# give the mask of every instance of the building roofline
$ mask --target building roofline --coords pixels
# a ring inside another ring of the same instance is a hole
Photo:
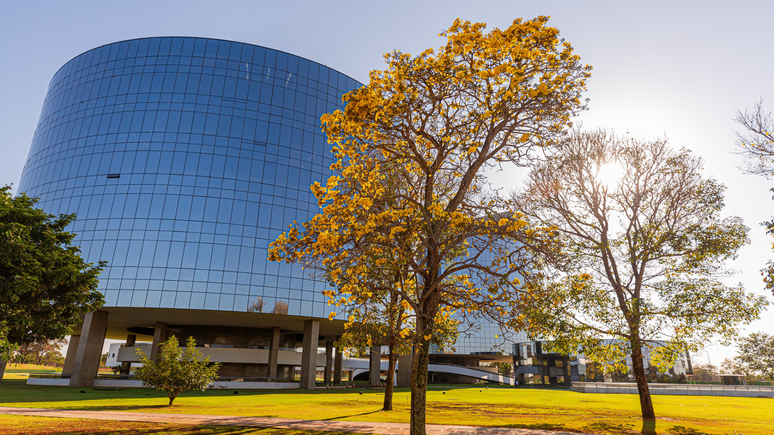
[[[177,35],[175,36],[168,35],[164,36],[151,36],[126,39],[103,44],[84,51],[71,58],[56,70],[53,75],[51,81],[56,77],[58,73],[74,60],[87,53],[101,48],[107,46],[128,42],[149,39],[181,38],[188,39],[202,39],[242,44],[249,45],[275,51],[280,53],[284,53],[291,56],[311,62],[343,75],[353,80],[360,85],[365,86],[360,81],[349,75],[329,66],[305,57],[286,51],[262,45],[227,39],[196,36],[183,36]]]

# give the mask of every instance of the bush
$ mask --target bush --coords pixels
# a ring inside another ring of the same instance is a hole
[[[143,366],[135,370],[135,377],[142,381],[144,387],[154,387],[160,391],[165,391],[169,398],[169,406],[173,404],[174,399],[183,391],[190,390],[203,391],[214,381],[218,378],[217,373],[221,363],[209,363],[209,357],[203,357],[200,351],[196,349],[193,337],[188,338],[186,347],[183,352],[176,337],[172,336],[165,342],[160,344],[157,361],[152,361],[139,347],[135,352]]]

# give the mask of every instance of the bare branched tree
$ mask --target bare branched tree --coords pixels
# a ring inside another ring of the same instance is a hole
[[[733,120],[745,129],[735,132],[737,137],[737,152],[746,158],[746,165],[741,169],[749,174],[762,175],[769,177],[774,175],[774,117],[771,112],[767,112],[763,106],[764,99],[760,99],[751,109],[736,112]]]
[[[736,132],[737,140],[736,144],[738,153],[746,157],[746,165],[741,169],[746,173],[764,176],[768,178],[774,175],[774,115],[764,109],[762,97],[752,108],[743,112],[737,111],[734,120],[745,129],[740,132]],[[774,293],[774,261],[769,261],[762,271],[766,288]],[[760,224],[767,228],[767,234],[774,236],[774,219]]]
[[[651,362],[661,368],[669,367],[685,349],[695,351],[716,334],[728,341],[738,335],[740,326],[755,320],[767,303],[765,298],[751,295],[740,286],[724,285],[724,261],[735,257],[737,250],[747,242],[747,229],[738,217],[722,217],[724,185],[702,175],[702,159],[685,150],[673,150],[664,140],[646,141],[618,137],[603,130],[587,132],[573,131],[549,160],[531,170],[525,191],[515,199],[524,213],[536,225],[556,225],[573,265],[571,269],[556,269],[554,278],[535,288],[530,281],[526,296],[536,302],[523,304],[532,335],[550,338],[554,349],[564,353],[581,352],[597,362],[620,369],[626,355],[631,358],[640,398],[644,432],[655,433],[655,412],[651,401],[643,359],[643,351],[650,348]]]
[[[275,302],[275,306],[272,312],[274,314],[287,314],[288,312],[288,303],[284,301],[279,300]]]
[[[264,309],[265,305],[265,302],[262,297],[257,297],[256,300],[249,304],[247,310],[249,312],[258,313],[262,313]]]

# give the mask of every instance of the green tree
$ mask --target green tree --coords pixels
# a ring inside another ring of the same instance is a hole
[[[738,355],[733,359],[737,364],[739,369],[746,375],[760,376],[770,381],[774,381],[774,336],[763,332],[756,332],[738,340]]]
[[[714,382],[718,379],[715,374],[717,368],[714,366],[708,364],[704,365],[700,364],[696,364],[693,368],[693,374],[691,378],[692,381],[697,382],[709,383]]]
[[[576,130],[567,136],[556,152],[529,174],[524,192],[518,198],[521,209],[535,224],[554,224],[562,236],[568,256],[561,268],[547,268],[545,285],[529,288],[534,304],[527,304],[530,334],[551,339],[550,346],[563,353],[582,352],[594,361],[624,369],[626,365],[614,363],[630,356],[640,398],[644,432],[655,432],[655,413],[650,396],[643,360],[643,348],[649,348],[652,362],[664,372],[685,349],[694,352],[713,336],[718,335],[727,342],[738,335],[741,326],[755,320],[767,304],[766,298],[747,294],[741,286],[733,287],[724,284],[721,279],[727,275],[723,266],[747,241],[747,229],[738,217],[721,218],[724,187],[716,181],[702,176],[702,160],[686,150],[672,150],[663,139],[650,142],[616,136],[603,130],[584,132]]]
[[[56,339],[50,340],[37,341],[21,345],[16,349],[13,358],[14,362],[23,363],[28,363],[38,365],[56,363],[63,359],[60,349],[69,342],[65,339]]]
[[[345,325],[345,332],[338,341],[339,346],[355,350],[360,354],[367,354],[376,345],[387,343],[388,349],[388,365],[383,407],[383,411],[393,410],[392,404],[395,369],[398,354],[407,354],[410,350],[411,337],[410,332],[411,313],[408,304],[401,304],[401,290],[406,286],[406,278],[400,267],[394,263],[376,266],[377,261],[363,253],[352,252],[350,256],[354,261],[371,261],[371,267],[365,268],[368,272],[357,280],[358,285],[366,284],[373,297],[343,305],[342,313],[349,319]]]
[[[174,335],[165,342],[160,344],[159,354],[156,362],[152,361],[139,347],[135,350],[137,357],[143,365],[135,370],[135,377],[142,381],[144,387],[154,387],[159,391],[165,391],[169,399],[169,407],[181,392],[190,390],[197,391],[204,391],[213,382],[217,380],[220,363],[209,363],[209,357],[203,357],[201,353],[196,347],[193,337],[188,338],[185,350],[181,350],[177,339]]]
[[[10,186],[5,186],[0,189],[0,354],[4,360],[0,362],[0,372],[4,370],[6,358],[17,345],[61,339],[70,333],[82,313],[97,310],[104,302],[103,296],[97,289],[99,275],[105,263],[101,261],[97,266],[83,261],[78,247],[71,244],[75,235],[64,230],[75,218],[75,214],[54,216],[36,208],[37,199],[21,194],[13,198]]]
[[[547,16],[530,20],[516,19],[508,29],[485,32],[485,24],[456,20],[444,34],[447,43],[436,51],[429,49],[416,56],[395,51],[386,55],[387,69],[371,72],[369,84],[344,96],[346,109],[322,116],[323,129],[334,146],[335,160],[331,168],[335,173],[324,186],[316,183],[312,188],[323,211],[305,224],[295,225],[273,243],[269,258],[311,264],[321,257],[335,287],[329,296],[341,305],[373,296],[367,288],[339,287],[340,282],[362,273],[363,262],[351,267],[344,246],[361,239],[372,249],[395,253],[409,268],[416,292],[401,291],[400,304],[407,303],[414,314],[411,408],[411,435],[425,434],[426,393],[429,345],[441,327],[439,321],[453,316],[472,325],[481,317],[502,323],[517,312],[519,277],[532,267],[534,244],[541,242],[546,234],[529,226],[511,209],[509,200],[488,184],[485,172],[506,165],[527,165],[532,149],[551,146],[555,137],[569,126],[571,116],[582,107],[580,99],[592,67],[582,65],[569,43],[559,38],[558,29],[547,26]]]
[[[404,294],[416,294],[417,282],[399,271],[393,276],[390,271],[395,270],[392,262],[391,267],[369,268],[369,274],[377,280],[368,288],[372,295],[370,298],[362,298],[359,303],[351,302],[343,305],[343,313],[349,320],[345,325],[346,331],[339,341],[339,345],[355,350],[359,355],[368,354],[374,345],[386,344],[388,348],[388,364],[383,407],[383,411],[392,411],[395,370],[398,356],[411,353],[411,346],[414,342],[415,324],[416,317],[409,303],[403,298]],[[441,349],[452,348],[459,334],[459,321],[449,316],[439,315],[436,320],[436,329],[430,341]],[[353,254],[353,258],[365,258]],[[382,273],[381,279],[376,278]]]

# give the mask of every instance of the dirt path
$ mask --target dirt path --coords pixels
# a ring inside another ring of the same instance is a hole
[[[0,414],[66,418],[164,423],[184,425],[203,425],[237,427],[249,427],[272,428],[316,431],[349,432],[394,435],[409,434],[409,425],[404,423],[357,422],[343,421],[309,420],[275,418],[207,415],[103,411],[68,410],[33,408],[0,407]],[[480,434],[503,435],[583,435],[576,432],[558,432],[539,430],[508,428],[446,425],[427,425],[427,434],[460,435],[476,435]]]

